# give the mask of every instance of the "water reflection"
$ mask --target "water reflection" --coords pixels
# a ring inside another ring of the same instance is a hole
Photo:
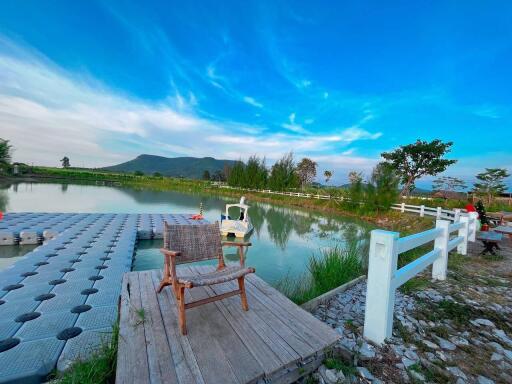
[[[247,254],[247,264],[256,267],[257,274],[270,282],[275,282],[288,273],[293,274],[301,273],[306,267],[309,257],[321,249],[354,240],[366,238],[371,227],[363,222],[351,218],[322,214],[264,203],[249,201],[250,208],[249,213],[255,229],[248,240],[253,243]],[[21,183],[0,187],[0,205],[4,210],[17,211],[76,212],[178,213],[198,213],[200,203],[203,203],[205,217],[211,222],[219,220],[226,203],[238,202],[239,198],[189,193],[165,191],[154,191],[106,186],[44,183]],[[158,249],[162,246],[161,240],[139,241],[134,267],[135,270],[162,268],[162,257]],[[236,248],[225,248],[225,255],[228,260],[237,262]],[[6,247],[2,247],[2,255]]]

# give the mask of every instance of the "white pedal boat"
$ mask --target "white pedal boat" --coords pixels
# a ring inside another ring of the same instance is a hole
[[[222,236],[233,236],[237,237],[242,238],[249,234],[253,230],[253,226],[250,220],[248,213],[249,206],[245,204],[245,197],[242,196],[239,204],[226,204],[225,214],[221,214],[221,232]],[[238,219],[232,219],[229,213],[230,208],[234,207],[239,208],[239,215]]]

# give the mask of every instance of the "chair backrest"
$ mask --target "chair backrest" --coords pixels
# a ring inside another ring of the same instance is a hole
[[[218,222],[211,224],[185,225],[168,224],[167,222],[164,222],[164,248],[170,250],[182,253],[175,258],[177,264],[194,262],[204,260],[217,259],[222,258],[223,253],[222,249],[220,228]]]

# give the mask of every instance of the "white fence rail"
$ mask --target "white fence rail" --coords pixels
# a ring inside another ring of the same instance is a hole
[[[440,207],[435,208],[422,205],[419,206],[402,203],[397,204],[393,204],[391,208],[402,212],[407,212],[416,213],[420,215],[420,217],[429,216],[433,216],[437,219],[444,219],[453,221],[457,221],[461,214],[466,213],[466,210],[462,209],[447,210]]]
[[[296,192],[288,192],[276,191],[261,189],[244,188],[238,187],[233,187],[226,185],[217,185],[221,188],[241,190],[252,192],[255,192],[271,194],[288,196],[308,198],[326,200],[335,199],[341,201],[348,200],[347,198],[341,197],[336,197],[328,195],[313,194]]]
[[[466,215],[460,215],[458,221],[452,224],[447,220],[437,219],[435,228],[416,234],[401,238],[397,232],[375,230],[371,233],[364,330],[364,336],[379,345],[392,335],[393,315],[396,289],[432,264],[432,279],[445,280],[447,275],[448,255],[450,251],[456,248],[459,253],[467,255],[467,241],[475,241],[477,226],[477,213],[470,213]],[[397,255],[433,241],[434,241],[433,250],[401,268],[397,270]],[[456,232],[455,236],[451,235]]]

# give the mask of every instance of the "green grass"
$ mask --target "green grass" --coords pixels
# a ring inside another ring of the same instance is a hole
[[[410,294],[416,291],[419,291],[424,290],[428,285],[429,287],[430,281],[425,277],[420,276],[409,280],[400,287],[400,291],[405,294]]]
[[[112,339],[108,342],[104,342],[97,351],[88,360],[79,360],[73,363],[66,371],[59,375],[55,375],[54,379],[56,383],[63,384],[91,384],[114,383],[115,379],[119,330],[118,325],[114,325],[112,332]]]
[[[312,299],[360,276],[363,272],[363,265],[362,260],[361,247],[357,241],[347,242],[347,244],[344,248],[337,246],[321,252],[319,256],[313,255],[309,260],[307,271],[303,274],[295,278],[286,277],[277,284],[277,289],[279,290],[297,304],[302,304]]]

